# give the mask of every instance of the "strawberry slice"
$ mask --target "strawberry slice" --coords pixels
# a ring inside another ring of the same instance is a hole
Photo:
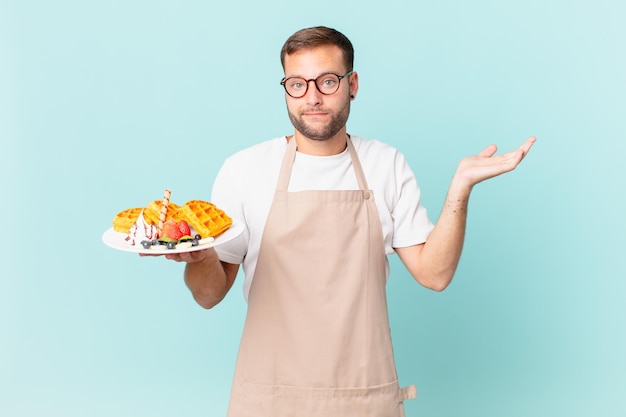
[[[183,236],[191,236],[191,232],[190,228],[188,224],[185,220],[181,220],[178,224],[178,227]]]
[[[180,230],[177,223],[172,220],[167,220],[163,225],[161,237],[166,237],[171,239],[176,240],[180,239],[183,235]]]

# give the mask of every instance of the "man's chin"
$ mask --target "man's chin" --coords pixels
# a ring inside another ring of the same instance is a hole
[[[292,118],[292,123],[298,132],[299,132],[305,137],[311,140],[318,141],[325,141],[334,137],[339,130],[337,127],[337,123],[328,123],[328,121],[321,122],[309,121],[307,123],[303,123],[299,120]]]
[[[304,136],[309,139],[317,141],[324,141],[329,139],[335,136],[327,130],[319,129],[314,129],[309,126],[305,128],[300,128],[296,127],[297,130]]]
[[[301,132],[303,136],[311,140],[318,141],[325,141],[331,139],[334,135],[322,134],[316,132],[304,131],[306,132]]]

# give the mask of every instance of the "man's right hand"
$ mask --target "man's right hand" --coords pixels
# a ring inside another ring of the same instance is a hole
[[[165,254],[166,259],[172,260],[176,262],[180,262],[193,263],[201,261],[205,259],[210,256],[210,252],[215,250],[212,248],[206,248],[208,249],[203,249],[196,251],[179,253]]]

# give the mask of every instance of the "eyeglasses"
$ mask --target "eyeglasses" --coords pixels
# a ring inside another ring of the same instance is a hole
[[[316,87],[319,92],[325,95],[330,95],[335,93],[339,88],[341,80],[353,73],[353,69],[342,76],[332,73],[323,74],[315,79],[306,79],[299,77],[295,77],[283,78],[280,83],[284,88],[288,95],[294,98],[300,98],[306,95],[310,82],[314,81]]]

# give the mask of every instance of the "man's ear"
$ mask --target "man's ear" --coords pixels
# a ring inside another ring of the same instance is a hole
[[[355,99],[358,91],[358,81],[359,81],[358,77],[358,73],[354,72],[349,76],[349,81],[350,99],[353,100]]]

